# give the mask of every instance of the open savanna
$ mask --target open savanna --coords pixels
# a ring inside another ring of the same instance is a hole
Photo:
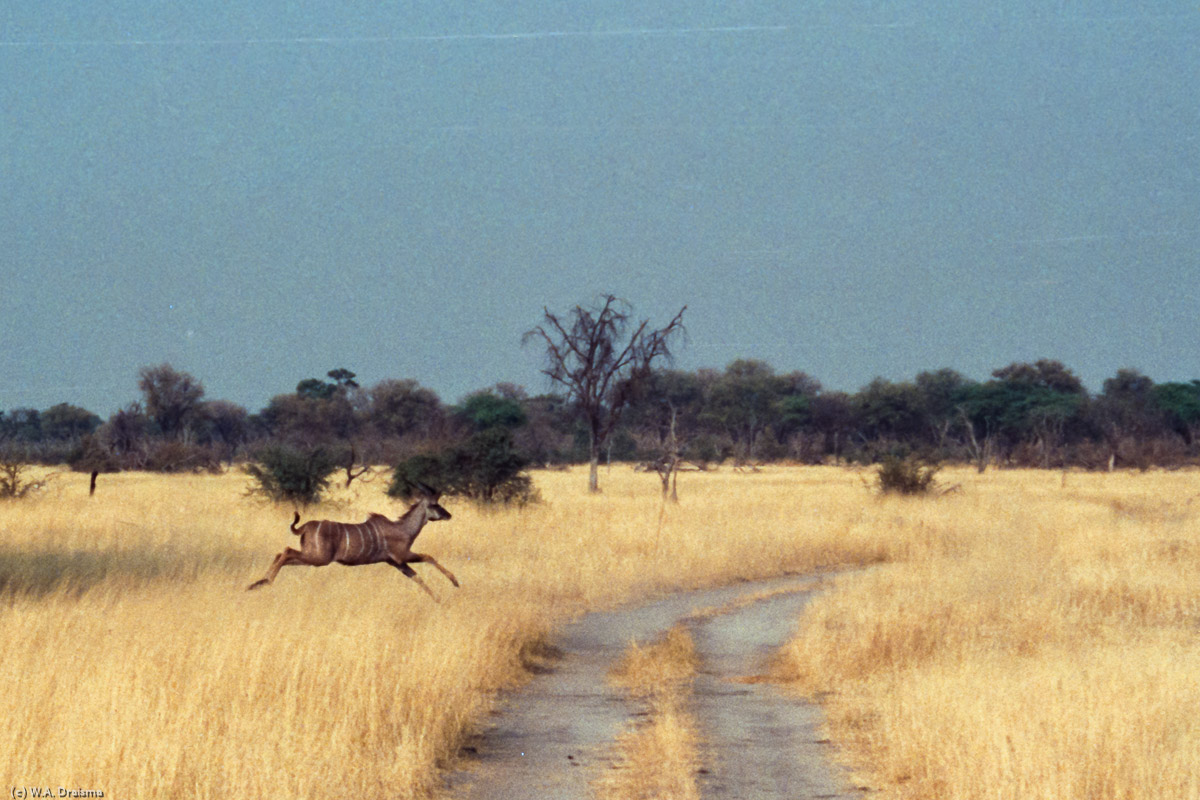
[[[864,505],[863,521],[888,547],[891,563],[838,577],[834,588],[812,602],[793,641],[779,654],[774,675],[825,701],[833,737],[849,761],[887,797],[971,800],[1101,798],[1186,800],[1200,797],[1200,474],[1194,471],[1097,474],[991,470],[983,476],[959,471],[942,477],[962,490],[937,498],[884,498]]]
[[[0,741],[0,783],[99,790],[109,797],[426,797],[439,791],[438,769],[451,763],[466,733],[483,722],[497,691],[525,678],[524,662],[551,628],[581,612],[672,590],[896,558],[912,544],[875,520],[892,518],[864,484],[860,473],[828,468],[687,474],[680,481],[681,504],[662,504],[656,477],[617,466],[601,475],[603,493],[589,496],[583,471],[535,473],[542,504],[492,512],[446,497],[453,520],[430,523],[417,541],[416,551],[431,553],[460,578],[459,590],[426,565],[415,565],[442,602],[436,603],[390,566],[284,567],[273,585],[246,592],[280,550],[297,542],[288,529],[293,510],[248,497],[245,474],[167,476],[129,473],[102,476],[96,497],[87,497],[87,475],[52,474],[42,491],[0,506]],[[304,516],[358,521],[374,510],[395,517],[404,506],[384,496],[382,475],[372,483],[356,482]]]

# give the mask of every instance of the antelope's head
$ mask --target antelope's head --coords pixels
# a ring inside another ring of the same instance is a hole
[[[426,512],[426,520],[431,521],[450,520],[453,516],[443,507],[439,503],[441,492],[423,483],[417,483],[421,493],[418,505],[423,505]]]

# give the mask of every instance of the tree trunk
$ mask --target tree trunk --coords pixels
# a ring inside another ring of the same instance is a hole
[[[669,433],[669,441],[668,471],[663,487],[665,499],[667,495],[667,482],[671,482],[670,500],[674,503],[678,503],[677,484],[677,479],[680,457],[680,449],[676,431],[677,411],[672,403]]]
[[[976,466],[977,471],[980,475],[985,472],[990,455],[990,435],[986,436],[984,444],[981,448],[976,436],[973,423],[963,407],[959,407],[958,411],[969,437],[969,451]]]
[[[589,481],[588,486],[589,492],[595,493],[599,492],[598,477],[598,466],[600,458],[600,444],[594,428],[589,431]]]

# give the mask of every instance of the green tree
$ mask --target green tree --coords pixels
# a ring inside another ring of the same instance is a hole
[[[854,396],[857,414],[864,435],[870,439],[905,443],[911,446],[917,445],[924,437],[926,426],[921,392],[915,384],[907,382],[891,382],[878,376]]]
[[[250,439],[250,427],[249,416],[245,408],[231,402],[222,400],[207,401],[200,408],[196,425],[200,441],[220,444],[232,451]]]
[[[317,502],[328,487],[330,477],[338,468],[336,457],[325,447],[299,447],[278,443],[270,443],[259,449],[254,460],[246,466],[246,472],[256,481],[255,491],[277,502],[290,502],[304,506]]]
[[[146,467],[146,449],[153,425],[150,419],[143,411],[140,403],[134,402],[118,410],[109,419],[96,433],[104,447],[115,457],[122,468],[137,469]]]
[[[335,385],[338,389],[345,390],[359,388],[359,384],[355,380],[357,374],[344,368],[337,368],[328,372],[327,377],[333,379]]]
[[[345,395],[349,390],[359,388],[359,384],[353,379],[356,377],[355,373],[343,368],[328,371],[327,377],[334,379],[332,383],[315,378],[304,379],[297,384],[296,391],[297,395],[306,399],[319,400],[331,400],[340,394]]]
[[[1153,458],[1153,440],[1166,433],[1165,416],[1154,400],[1154,382],[1136,369],[1124,368],[1103,382],[1103,392],[1091,402],[1089,417],[1109,450],[1109,468],[1114,467],[1118,460],[1144,469],[1149,467]]]
[[[820,381],[801,371],[796,371],[779,376],[781,395],[777,403],[775,420],[773,424],[774,431],[779,442],[784,443],[812,429],[813,421],[813,407],[822,390]]]
[[[320,401],[333,399],[337,392],[337,386],[316,378],[309,378],[300,381],[296,387],[295,394],[299,397],[306,400]]]
[[[325,399],[309,393],[304,394],[276,395],[259,415],[259,420],[273,438],[294,443],[299,446],[312,447],[350,438],[356,430],[357,420],[354,411],[346,397],[335,394]]]
[[[810,407],[812,429],[824,437],[824,452],[833,455],[835,463],[839,462],[848,444],[857,430],[857,420],[853,398],[845,392],[823,392],[811,400]]]
[[[43,438],[42,421],[40,412],[32,408],[20,408],[11,410],[7,415],[0,415],[0,441],[31,443],[39,442]]]
[[[497,427],[509,430],[514,430],[526,424],[528,419],[525,409],[517,399],[510,397],[503,397],[490,390],[483,390],[469,395],[455,410],[456,415],[467,422],[475,432],[482,431]]]
[[[778,405],[782,395],[782,386],[772,367],[764,361],[752,359],[738,359],[727,365],[723,374],[710,385],[705,404],[705,419],[730,434],[739,460],[752,461],[757,458],[757,445],[761,434],[778,416]]]
[[[1162,411],[1169,427],[1185,439],[1190,446],[1200,442],[1200,380],[1193,380],[1189,382],[1175,382],[1161,383],[1154,386],[1151,392],[1154,404]]]
[[[354,373],[344,369],[335,369],[327,373],[335,382],[328,382],[315,378],[304,379],[297,384],[295,394],[274,396],[268,405],[258,416],[258,422],[265,427],[272,437],[310,448],[319,444],[329,447],[338,442],[349,444],[360,428],[360,417],[355,408],[355,402],[360,400],[357,382],[353,381]]]
[[[365,415],[367,421],[379,437],[400,437],[424,433],[426,438],[443,424],[445,413],[438,395],[431,390],[420,386],[416,380],[397,380],[391,379],[379,382],[367,392]]]
[[[41,413],[40,418],[42,432],[45,438],[62,441],[74,440],[94,432],[102,423],[100,417],[85,409],[65,403],[53,406]]]
[[[514,438],[522,452],[527,453],[535,464],[564,463],[581,460],[586,457],[586,444],[578,456],[574,451],[574,431],[578,424],[574,411],[565,397],[554,393],[520,399],[521,404],[527,418],[527,423],[514,431]]]
[[[919,405],[924,424],[931,435],[931,440],[939,451],[946,449],[950,442],[950,435],[961,423],[960,407],[966,398],[969,389],[974,383],[953,369],[944,368],[934,371],[923,371],[916,376],[914,382],[920,398]]]
[[[706,459],[691,446],[700,429],[700,415],[703,397],[703,388],[697,374],[673,370],[656,370],[649,375],[627,411],[623,425],[631,432],[638,444],[640,457],[647,460],[661,480],[663,496],[673,501],[678,502],[677,471],[686,453],[698,462]]]
[[[475,433],[462,443],[437,453],[418,454],[397,464],[388,495],[409,499],[421,491],[422,484],[435,486],[445,494],[463,496],[484,503],[525,503],[535,499],[531,478],[523,472],[530,461],[514,447],[512,431],[498,425]]]
[[[145,367],[140,370],[138,385],[143,394],[145,414],[156,424],[163,435],[168,438],[178,438],[183,434],[199,407],[204,394],[204,389],[201,383],[188,373],[176,370],[167,363],[152,367]]]
[[[1087,393],[1080,380],[1058,361],[1043,359],[1034,364],[1016,363],[993,371],[993,380],[968,388],[964,395],[963,409],[970,422],[989,437],[995,437],[1010,450],[1022,443],[1033,446],[1041,466],[1048,467],[1058,447],[1064,443],[1074,423],[1082,423],[1087,401]]]

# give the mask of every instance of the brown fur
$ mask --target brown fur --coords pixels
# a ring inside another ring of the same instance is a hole
[[[288,565],[323,566],[335,562],[350,566],[386,562],[413,580],[433,598],[433,593],[409,564],[427,562],[443,573],[455,587],[459,585],[455,576],[430,556],[413,552],[410,548],[427,521],[449,520],[452,515],[438,503],[440,494],[429,490],[395,522],[380,514],[372,514],[363,523],[347,523],[325,520],[311,520],[299,526],[300,516],[297,512],[289,529],[300,538],[300,549],[286,548],[273,561],[264,578],[248,586],[248,590],[271,583],[281,568]]]

